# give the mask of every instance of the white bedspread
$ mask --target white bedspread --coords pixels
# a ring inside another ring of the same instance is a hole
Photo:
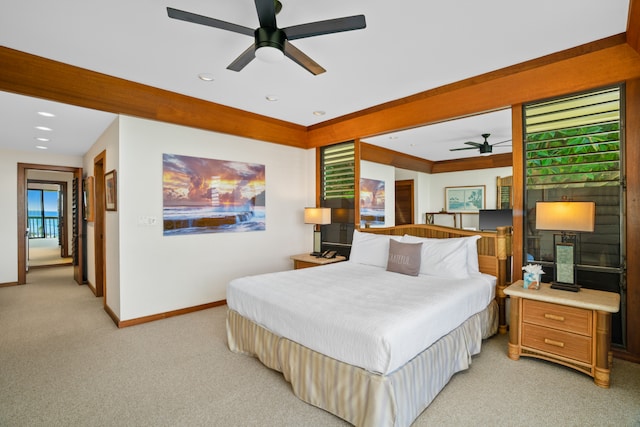
[[[447,279],[424,275],[414,277],[386,271],[382,268],[349,262],[342,262],[324,266],[234,279],[227,288],[227,305],[233,310],[273,332],[340,361],[377,373],[386,374],[393,372],[471,316],[485,309],[494,296],[496,278],[486,275],[479,275],[463,279]]]

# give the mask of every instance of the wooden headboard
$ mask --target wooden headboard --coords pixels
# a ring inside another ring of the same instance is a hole
[[[511,284],[512,227],[498,227],[496,232],[466,230],[457,228],[424,224],[410,224],[400,226],[381,228],[363,228],[358,231],[378,234],[395,235],[402,235],[407,234],[420,237],[431,238],[448,238],[467,237],[477,235],[482,236],[477,242],[479,267],[481,272],[497,277],[496,290],[496,298],[499,308],[499,331],[502,335],[507,332],[506,323],[504,289]]]

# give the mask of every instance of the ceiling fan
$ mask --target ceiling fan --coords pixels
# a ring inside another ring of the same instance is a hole
[[[463,143],[471,146],[469,147],[453,148],[449,151],[454,151],[474,149],[479,149],[480,154],[491,154],[494,146],[508,142],[512,140],[507,140],[498,142],[493,144],[489,144],[487,140],[490,134],[486,133],[481,135],[484,139],[485,142],[481,143],[470,141]],[[506,145],[501,147],[507,147],[511,145]]]
[[[257,56],[269,62],[274,62],[282,57],[286,56],[313,74],[317,75],[327,71],[317,63],[293,45],[288,41],[309,37],[339,32],[355,30],[365,28],[366,24],[364,15],[358,15],[315,22],[282,28],[278,28],[276,22],[276,15],[282,8],[281,2],[277,0],[255,0],[256,7],[260,26],[255,30],[247,27],[196,14],[168,7],[167,11],[170,18],[176,19],[226,30],[254,37],[254,43],[232,62],[226,69],[240,71]]]

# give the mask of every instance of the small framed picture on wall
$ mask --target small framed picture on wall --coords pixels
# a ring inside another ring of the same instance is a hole
[[[117,192],[116,169],[106,173],[104,177],[105,204],[105,211],[117,211]]]
[[[445,187],[445,208],[447,212],[477,212],[482,209],[485,209],[485,185],[480,186],[471,186]]]

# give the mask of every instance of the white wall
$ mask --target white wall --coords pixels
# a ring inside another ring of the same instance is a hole
[[[43,151],[26,151],[0,150],[0,196],[2,200],[2,209],[0,209],[0,283],[14,283],[18,281],[17,260],[18,256],[17,216],[17,164],[21,163],[77,167],[82,167],[82,158],[78,156],[53,155]]]
[[[312,247],[312,228],[303,223],[303,208],[314,204],[315,150],[306,150],[157,122],[121,116],[119,120],[117,154],[113,154],[112,137],[104,138],[85,160],[85,164],[106,146],[107,170],[117,168],[118,212],[107,212],[107,303],[121,320],[128,320],[226,299],[226,286],[231,279],[247,275],[291,269],[290,255],[306,252]],[[162,217],[162,153],[264,164],[266,172],[266,231],[171,236],[163,236]],[[155,225],[140,224],[140,217],[156,218]],[[117,302],[112,300],[113,295],[119,297]],[[109,242],[117,243],[114,248]]]
[[[389,227],[395,225],[395,167],[381,164],[362,160],[360,163],[360,177],[363,178],[377,180],[385,182],[385,224],[376,227]]]

